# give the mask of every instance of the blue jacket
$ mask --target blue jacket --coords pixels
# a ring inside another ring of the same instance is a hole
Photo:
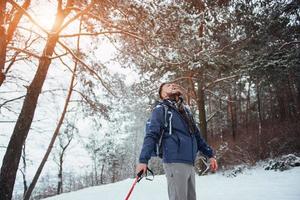
[[[185,163],[193,165],[198,151],[200,151],[209,158],[213,156],[213,151],[206,143],[202,138],[199,129],[195,124],[197,132],[190,134],[188,125],[179,112],[168,100],[164,100],[163,103],[169,106],[169,109],[172,113],[172,134],[170,135],[168,131],[164,131],[162,142],[163,154],[163,163]],[[157,105],[152,112],[151,116],[146,133],[144,140],[143,145],[139,159],[139,162],[147,164],[150,159],[153,152],[160,137],[161,131],[164,127],[164,123],[165,119],[164,114],[164,109],[162,105]]]

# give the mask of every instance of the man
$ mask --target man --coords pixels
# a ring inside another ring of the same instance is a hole
[[[200,151],[209,158],[211,171],[217,171],[217,163],[212,150],[201,137],[200,133],[190,112],[187,107],[183,104],[183,100],[181,96],[183,93],[179,85],[172,83],[163,83],[159,89],[159,95],[162,100],[161,103],[168,106],[168,113],[172,117],[167,129],[172,131],[164,131],[162,139],[162,150],[163,166],[166,174],[168,186],[168,194],[170,200],[196,200],[194,162],[198,151]],[[155,148],[160,138],[165,121],[164,112],[164,106],[160,105],[157,105],[152,112],[150,120],[147,125],[146,132],[143,145],[136,170],[138,172],[143,171],[145,173],[147,169],[147,165]]]

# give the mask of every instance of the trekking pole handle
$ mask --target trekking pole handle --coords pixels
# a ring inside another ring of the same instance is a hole
[[[146,180],[152,181],[154,178],[154,174],[152,170],[150,170],[147,166],[147,171],[149,171],[153,178],[151,179],[146,177]],[[146,175],[147,175],[147,174],[146,173]]]
[[[138,179],[139,178],[143,175],[144,171],[145,170],[140,170],[137,174]]]

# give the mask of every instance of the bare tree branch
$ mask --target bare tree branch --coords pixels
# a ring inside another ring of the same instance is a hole
[[[287,46],[290,45],[296,44],[300,44],[300,41],[293,41],[285,43],[278,49],[281,50]]]
[[[118,26],[112,24],[106,20],[95,15],[91,13],[87,13],[84,15],[86,15],[105,24],[107,24],[109,27],[114,28],[122,32],[122,33],[137,39],[143,41],[144,43],[145,39],[140,36],[135,34],[135,33],[125,30],[122,28]]]
[[[9,49],[10,49],[14,50],[18,52],[21,52],[33,57],[40,59],[41,57],[40,56],[25,49],[21,49],[16,47],[8,46],[6,47]]]
[[[13,101],[18,100],[25,97],[25,95],[21,95],[23,96],[18,97],[5,101],[1,104],[0,105],[0,110],[1,108],[2,107],[6,104]]]
[[[17,26],[18,29],[27,30],[25,31],[31,32],[39,36],[41,36],[39,37],[45,40],[46,40],[46,37],[39,33],[31,29],[21,26]]]
[[[218,79],[212,82],[207,84],[208,85],[203,86],[202,90],[208,89],[207,88],[212,86],[219,82],[229,79],[237,77],[239,75],[234,75],[232,76],[226,77]]]
[[[80,13],[81,9],[80,8],[73,6],[68,6],[63,10],[66,12],[71,12],[72,10],[76,11],[79,11]]]
[[[57,0],[58,2],[57,9],[62,10],[62,0]]]
[[[15,62],[22,60],[25,60],[29,58],[31,56],[25,55],[27,56],[19,56],[19,57],[15,59]],[[13,58],[9,59],[11,60],[6,61],[6,63],[14,61],[13,60]],[[5,73],[8,73],[9,69],[7,66],[7,70],[6,68]]]
[[[33,57],[40,59],[42,57],[25,49],[21,49],[16,47],[9,46],[6,48],[14,50],[17,52],[21,52]],[[63,53],[63,54],[52,57],[49,57],[49,59],[56,59],[67,55],[69,53],[67,52],[65,53]]]
[[[216,52],[211,52],[215,54],[218,53],[222,53],[227,49],[231,47],[234,47],[238,45],[244,43],[242,42],[246,42],[245,44],[251,40],[251,38],[247,38],[234,42],[231,43],[218,50],[214,51]],[[238,48],[234,48],[235,50]]]
[[[53,57],[49,58],[51,59],[55,59],[60,58],[69,54],[70,53],[66,52],[60,55],[57,55]]]
[[[69,71],[73,73],[73,71],[70,67],[70,66],[65,63],[61,57],[58,57],[58,58],[61,62]]]
[[[146,45],[144,44],[143,43],[144,49],[146,52],[147,53],[151,56],[158,60],[162,61],[162,62],[167,64],[170,65],[180,65],[188,63],[188,60],[187,60],[180,62],[177,63],[171,62],[157,56],[150,52],[150,51]]]
[[[217,111],[215,112],[209,116],[206,120],[207,124],[218,112],[219,114],[219,111]]]
[[[65,151],[68,147],[73,139],[73,135],[72,135],[67,138],[68,140],[67,139],[67,144],[64,145],[61,141],[59,145],[61,147],[62,151],[62,152],[66,152]]]
[[[103,34],[125,34],[141,40],[143,39],[137,36],[132,34],[132,33],[124,31],[102,31],[104,32],[88,33],[82,33],[70,34],[60,35],[60,37],[76,37],[80,35],[81,36],[97,36]]]
[[[0,123],[16,123],[16,121],[0,121]]]
[[[7,74],[9,70],[12,66],[17,60],[18,59],[16,59],[20,52],[16,51],[13,57],[12,58],[11,60],[10,58],[10,62],[6,69],[4,73],[6,75]]]
[[[223,101],[229,102],[233,103],[237,101],[233,101],[226,99],[222,99],[224,98],[218,97],[220,96],[216,94],[210,90],[206,89],[205,91],[210,93],[211,94],[215,96],[219,99]]]
[[[31,2],[31,0],[26,0],[23,4],[21,8],[23,9],[18,9],[18,11],[17,11],[9,25],[7,32],[7,36],[6,41],[8,43],[12,40],[13,36],[14,33],[17,27],[17,25],[22,17],[24,13],[23,10],[27,10]]]
[[[26,51],[27,48],[31,46],[34,42],[40,38],[40,36],[37,36],[35,39],[31,40],[31,37],[33,32],[31,31],[30,30],[30,35],[28,39],[27,39],[25,43],[25,48],[24,46],[23,51],[16,51],[13,56],[8,62],[10,62],[8,66],[6,68],[4,74],[6,75],[15,62],[18,62],[16,61],[27,59],[33,55],[29,54],[31,55],[28,54],[29,51],[26,52],[26,53],[28,56],[20,58],[17,59],[18,55],[22,52]],[[30,40],[30,44],[29,42]]]
[[[62,42],[58,40],[58,43],[67,51],[72,55],[73,59],[77,61],[82,65],[90,72],[97,77],[97,78],[105,88],[108,91],[114,96],[116,97],[116,96],[113,91],[111,91],[107,85],[98,74],[79,58],[78,58],[72,50],[63,43]]]
[[[90,8],[91,10],[94,5],[94,0],[92,0],[92,2],[84,9],[78,13],[73,17],[66,22],[61,26],[57,32],[58,33],[59,33],[64,29],[70,24],[77,19],[88,12],[89,12]]]

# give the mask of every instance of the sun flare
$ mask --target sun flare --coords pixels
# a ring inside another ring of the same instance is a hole
[[[55,14],[56,10],[54,6],[49,2],[45,2],[44,4],[40,3],[33,12],[35,16],[35,20],[44,28],[48,30],[50,30],[54,22],[55,18]]]

